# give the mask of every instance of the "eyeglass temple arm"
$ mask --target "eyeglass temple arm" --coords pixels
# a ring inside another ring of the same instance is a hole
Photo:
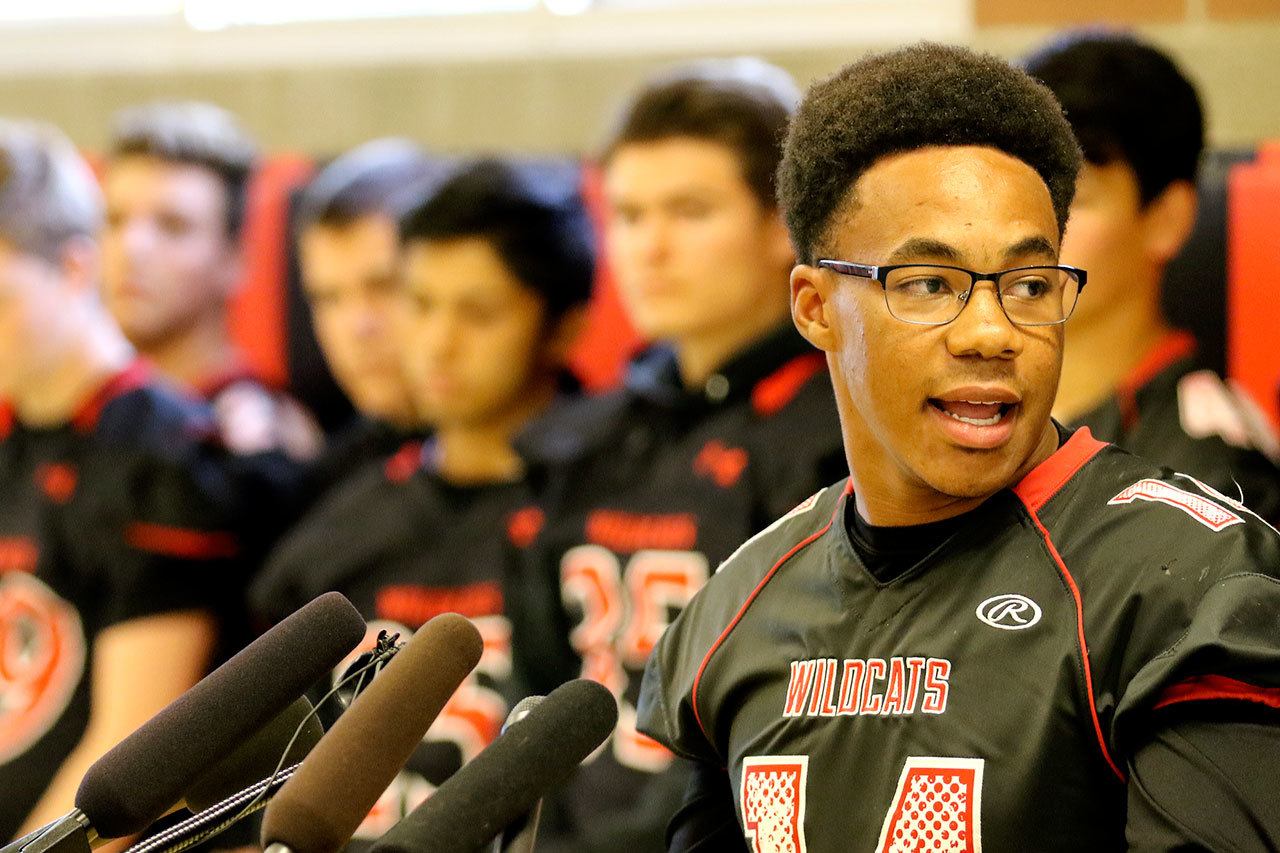
[[[871,279],[878,280],[880,267],[873,265],[868,265],[836,260],[824,259],[818,261],[818,265],[827,267],[838,273]]]

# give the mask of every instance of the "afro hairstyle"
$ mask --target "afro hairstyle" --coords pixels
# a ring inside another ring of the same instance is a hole
[[[1000,58],[953,46],[922,43],[856,61],[809,89],[791,125],[778,175],[779,200],[799,259],[812,264],[818,245],[825,240],[834,214],[851,193],[858,178],[885,156],[935,146],[984,146],[998,149],[1030,165],[1047,184],[1060,230],[1064,230],[1083,157],[1071,129],[1051,91]]]

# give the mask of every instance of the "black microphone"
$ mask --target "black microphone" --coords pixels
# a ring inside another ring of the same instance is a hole
[[[4,848],[0,853],[85,850],[106,840],[139,833],[170,810],[206,771],[280,713],[347,656],[364,637],[365,625],[357,610],[339,593],[327,593],[300,608],[201,680],[95,762],[84,775],[75,798],[76,808],[63,818]]]
[[[343,847],[400,770],[455,690],[478,663],[484,647],[478,631],[466,617],[447,612],[425,623],[334,724],[291,779],[280,789],[264,812],[262,846],[273,853],[333,853]]]
[[[465,765],[424,802],[373,845],[370,853],[471,853],[492,840],[502,830],[525,813],[545,793],[567,781],[579,764],[612,733],[618,714],[615,699],[607,689],[594,681],[577,680],[561,685],[469,763]]]
[[[279,768],[286,768],[301,762],[318,743],[325,731],[306,696],[297,700],[231,753],[207,770],[201,778],[186,791],[183,799],[188,810],[197,813],[211,807],[226,798],[267,778]]]
[[[542,801],[540,797],[530,809],[507,826],[500,837],[494,841],[493,853],[533,853],[541,815]],[[500,734],[505,734],[510,727],[526,717],[530,711],[544,700],[544,696],[537,695],[524,698],[513,707],[502,727]]]

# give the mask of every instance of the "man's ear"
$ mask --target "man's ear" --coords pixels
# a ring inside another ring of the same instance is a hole
[[[97,242],[88,237],[73,237],[65,242],[60,250],[59,267],[63,279],[71,285],[77,293],[87,293],[100,291],[101,253]]]
[[[1172,183],[1146,205],[1143,213],[1146,250],[1153,261],[1163,265],[1173,260],[1183,248],[1190,236],[1195,223],[1198,205],[1198,195],[1192,182],[1180,180]]]
[[[837,348],[837,340],[832,323],[833,313],[830,309],[832,278],[824,269],[800,263],[792,269],[790,276],[791,310],[794,324],[802,336],[817,348],[830,353]]]

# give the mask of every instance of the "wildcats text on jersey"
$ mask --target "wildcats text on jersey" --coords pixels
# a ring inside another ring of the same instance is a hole
[[[826,658],[791,661],[790,676],[782,717],[905,716],[921,713],[937,715],[946,712],[952,663],[946,659],[917,656],[887,658],[847,659]]]

